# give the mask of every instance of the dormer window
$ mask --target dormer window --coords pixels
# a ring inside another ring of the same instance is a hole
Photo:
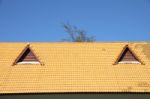
[[[40,64],[40,62],[37,57],[34,53],[29,46],[21,53],[21,54],[17,59],[15,63],[16,64]]]
[[[128,46],[125,46],[125,47],[122,52],[116,63],[117,64],[141,64],[141,62],[138,58]]]

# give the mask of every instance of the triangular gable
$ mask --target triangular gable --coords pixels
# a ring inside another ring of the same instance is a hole
[[[33,51],[29,46],[29,44],[22,52],[17,59],[16,58],[15,64],[40,64],[40,62],[37,56],[36,57],[36,53],[35,55]]]
[[[34,61],[38,61],[38,60],[34,54],[30,49],[31,48],[27,48],[25,52],[23,54],[18,61],[19,62],[23,62]]]
[[[136,55],[129,47],[128,45],[126,46],[125,46],[123,50],[115,63],[115,64],[119,64],[117,63],[122,64],[142,64],[142,63],[138,57]]]

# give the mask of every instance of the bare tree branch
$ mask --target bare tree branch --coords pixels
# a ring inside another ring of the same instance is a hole
[[[64,41],[67,40],[65,41],[78,42],[93,42],[96,40],[94,39],[96,38],[87,36],[86,31],[85,31],[81,29],[79,29],[75,26],[73,26],[68,23],[64,24],[63,23],[63,27],[66,33],[68,33],[68,34],[70,38],[70,40],[66,39],[64,39]]]

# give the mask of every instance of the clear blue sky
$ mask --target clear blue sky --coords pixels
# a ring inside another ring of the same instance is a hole
[[[97,41],[150,41],[150,0],[0,0],[0,41],[5,42],[12,42],[10,41],[16,42],[20,41],[21,42],[34,42],[38,41],[45,42],[54,42],[61,41],[61,39],[69,37],[64,31],[61,23],[69,22],[71,24],[75,25],[80,28],[86,30],[90,36],[95,36]]]

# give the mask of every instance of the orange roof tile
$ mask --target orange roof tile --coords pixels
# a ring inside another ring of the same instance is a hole
[[[0,94],[7,93],[30,93],[53,92],[150,92],[150,42],[96,42],[94,43],[30,43],[30,46],[42,64],[33,65],[33,64],[27,65],[29,64],[20,64],[12,65],[21,52],[23,51],[28,44],[26,43],[0,43]],[[139,64],[118,64],[114,65],[118,57],[123,49],[127,44],[136,55],[145,65]]]

